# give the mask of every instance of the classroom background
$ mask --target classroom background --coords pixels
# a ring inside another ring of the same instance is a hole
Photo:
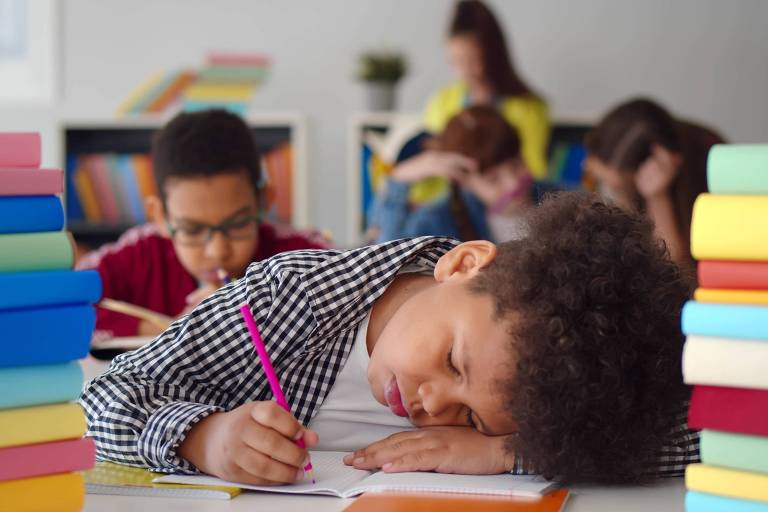
[[[407,76],[397,85],[397,112],[419,115],[431,93],[452,80],[444,52],[445,31],[452,4],[439,0],[345,1],[341,0],[282,2],[234,0],[225,3],[180,0],[146,1],[30,0],[27,29],[45,33],[36,44],[50,44],[51,75],[44,77],[51,85],[46,97],[22,101],[0,100],[0,130],[40,130],[43,140],[43,166],[64,167],[62,125],[112,120],[119,105],[153,73],[200,67],[211,51],[248,52],[269,56],[268,77],[258,86],[249,105],[249,114],[297,121],[304,131],[302,154],[306,176],[304,194],[297,197],[307,225],[331,232],[336,243],[347,246],[359,241],[358,219],[351,215],[357,192],[349,174],[355,172],[356,139],[349,134],[367,110],[364,85],[354,76],[361,52],[385,48],[403,53],[408,63]],[[518,71],[547,98],[553,123],[591,124],[612,105],[632,96],[647,95],[670,107],[676,115],[715,126],[730,142],[742,143],[768,140],[768,64],[766,60],[768,4],[760,0],[746,0],[734,3],[714,0],[623,2],[587,0],[576,3],[522,0],[490,3],[506,32]]]

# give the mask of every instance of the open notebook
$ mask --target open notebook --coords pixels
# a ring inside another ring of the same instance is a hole
[[[318,494],[348,498],[367,492],[384,492],[389,491],[412,492],[434,492],[495,495],[500,496],[520,496],[539,498],[552,488],[552,483],[536,476],[490,475],[456,475],[420,472],[416,473],[389,473],[358,470],[345,465],[342,460],[346,452],[310,452],[316,480],[316,485],[308,481],[296,484],[281,486],[259,486],[228,482],[211,476],[193,475],[169,475],[157,478],[153,482],[213,486],[231,486],[252,490],[291,494]]]

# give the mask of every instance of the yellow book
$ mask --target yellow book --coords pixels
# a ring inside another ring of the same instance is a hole
[[[228,500],[240,494],[242,490],[238,487],[224,486],[200,485],[165,484],[153,483],[154,479],[164,475],[160,473],[154,473],[146,469],[116,464],[108,462],[98,462],[94,468],[84,472],[87,493],[101,495],[118,495],[156,497],[170,497],[194,499],[211,499]]]
[[[685,481],[687,489],[718,495],[742,499],[768,501],[768,474],[754,473],[723,468],[702,464],[691,464],[686,469]]]
[[[234,83],[210,82],[198,82],[188,87],[183,94],[185,98],[191,100],[201,100],[205,101],[216,100],[249,100],[255,90],[254,86],[250,84]]]
[[[697,288],[694,293],[694,299],[699,302],[710,303],[734,304],[768,305],[768,290],[737,290],[725,289]]]
[[[768,195],[747,196],[700,194],[694,204],[691,233],[691,251],[696,260],[768,260],[768,221]]]
[[[103,220],[96,196],[94,188],[89,176],[84,168],[78,167],[74,172],[74,183],[76,191],[86,217],[89,222],[98,222]]]
[[[48,476],[15,480],[0,483],[0,505],[3,510],[18,512],[73,512],[81,510],[84,504],[85,492],[83,477],[76,473],[67,473]]]
[[[86,428],[84,412],[78,403],[64,403],[35,407],[27,407],[4,410],[0,411],[0,448],[19,445],[45,442],[66,439],[79,438],[84,435]]]
[[[151,91],[159,85],[165,75],[161,72],[157,72],[144,81],[135,89],[129,95],[117,108],[117,115],[122,116],[130,113],[133,108]]]

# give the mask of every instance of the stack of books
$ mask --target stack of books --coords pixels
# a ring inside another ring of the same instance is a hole
[[[163,73],[156,73],[143,82],[118,108],[118,115],[157,114],[166,113],[181,109],[187,111],[194,111],[212,108],[223,108],[242,115],[246,113],[247,107],[258,85],[264,82],[269,74],[270,60],[267,56],[260,54],[222,53],[211,53],[200,70],[184,69]]]
[[[690,428],[702,429],[701,442],[702,464],[689,465],[686,474],[688,512],[721,510],[768,511],[768,145],[716,145],[708,156],[708,184],[710,193],[700,195],[694,206],[691,237],[692,254],[699,262],[699,286],[692,301],[684,306],[682,325],[687,338],[683,358],[683,372],[686,383],[694,385],[689,414]]]
[[[72,272],[73,246],[64,228],[64,213],[59,195],[63,190],[63,171],[56,169],[40,169],[40,136],[35,133],[0,133],[0,507],[4,510],[80,510],[84,499],[84,481],[78,472],[94,465],[94,446],[91,440],[83,439],[85,420],[83,410],[75,402],[83,383],[82,371],[76,360],[86,356],[95,323],[93,304],[101,296],[101,281],[96,271]]]

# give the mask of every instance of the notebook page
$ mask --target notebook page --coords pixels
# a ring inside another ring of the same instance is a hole
[[[346,489],[355,485],[371,473],[368,471],[358,470],[344,464],[342,458],[348,452],[310,451],[316,484],[312,484],[308,476],[303,483],[279,486],[259,486],[233,482],[228,482],[215,477],[204,475],[169,475],[157,478],[153,482],[160,483],[170,483],[206,485],[231,486],[251,490],[291,494],[319,494],[343,497]]]
[[[538,498],[554,485],[538,476],[519,476],[507,474],[493,475],[463,475],[417,472],[391,473],[377,472],[347,490],[343,497],[349,497],[366,492],[402,491],[437,492],[515,496]]]

